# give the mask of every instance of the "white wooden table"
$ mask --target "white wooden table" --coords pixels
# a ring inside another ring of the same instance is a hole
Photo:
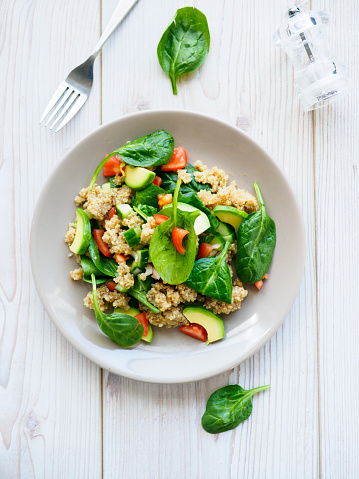
[[[0,302],[0,478],[138,478],[142,479],[307,478],[359,478],[359,307],[358,303],[359,225],[359,153],[358,92],[322,111],[304,114],[293,92],[293,71],[285,56],[272,45],[271,37],[289,3],[285,0],[140,0],[96,61],[94,86],[89,101],[67,127],[56,135],[37,123],[49,98],[63,77],[89,54],[117,4],[117,0],[1,0],[0,5],[0,193],[1,197]],[[99,125],[132,112],[160,108],[187,109],[211,114],[243,129],[272,155],[288,178],[301,204],[306,225],[307,255],[305,275],[294,307],[277,334],[254,356],[236,368],[212,379],[184,385],[153,385],[122,378],[104,371],[77,352],[59,333],[45,313],[34,287],[29,264],[29,233],[35,204],[47,177],[68,150]],[[211,51],[202,69],[179,82],[179,94],[173,97],[169,81],[158,65],[156,54],[157,42],[178,7],[194,5],[207,15],[211,33]],[[238,383],[247,388],[270,383],[272,389],[253,398],[254,409],[251,418],[234,430],[214,437],[204,432],[199,423],[210,392],[229,383]],[[325,9],[332,17],[330,32],[353,80],[357,80],[359,31],[357,27],[359,5],[357,0],[313,2],[313,6]]]

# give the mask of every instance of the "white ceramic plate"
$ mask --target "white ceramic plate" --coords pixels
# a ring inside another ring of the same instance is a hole
[[[304,268],[305,254],[305,238],[301,212],[290,186],[275,162],[251,139],[235,127],[205,115],[183,111],[149,111],[127,116],[103,126],[88,136],[68,153],[47,181],[40,196],[33,219],[30,244],[32,270],[37,290],[47,312],[63,335],[84,355],[102,367],[114,373],[138,380],[159,383],[180,383],[198,380],[218,374],[231,368],[250,357],[269,340],[283,322],[293,303],[299,288]],[[210,166],[217,165],[232,174],[238,186],[254,193],[253,182],[258,181],[269,214],[275,220],[277,229],[277,243],[268,279],[259,294],[254,286],[248,286],[249,293],[240,310],[225,317],[226,338],[208,346],[181,333],[176,329],[154,328],[154,341],[149,344],[142,341],[134,348],[122,349],[100,331],[93,312],[83,306],[83,299],[91,287],[82,281],[74,282],[69,277],[69,271],[77,267],[74,258],[68,258],[69,251],[63,239],[69,223],[74,220],[76,207],[73,200],[81,188],[88,185],[98,164],[104,156],[129,140],[137,138],[159,129],[165,129],[173,135],[176,146],[186,147],[190,163],[199,160]]]

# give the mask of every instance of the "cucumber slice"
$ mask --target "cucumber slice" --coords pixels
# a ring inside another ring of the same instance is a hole
[[[137,268],[140,272],[145,269],[148,263],[149,255],[149,250],[147,249],[141,249],[143,250],[138,250],[137,253],[138,257],[136,261],[133,261],[132,265],[131,266],[131,273],[135,274]]]
[[[120,205],[116,205],[116,210],[117,214],[120,218],[122,220],[124,219],[132,213],[133,211],[132,207],[128,204],[122,204]]]
[[[145,168],[139,167],[135,167],[131,165],[126,165],[125,170],[125,181],[126,185],[135,190],[141,190],[151,183],[155,177],[155,173]]]
[[[78,208],[76,212],[76,233],[75,238],[70,248],[71,251],[76,254],[80,254],[80,255],[85,253],[90,243],[92,237],[91,232],[91,226],[90,221],[85,211],[80,208]]]
[[[213,211],[214,215],[221,221],[230,224],[234,229],[237,234],[238,229],[244,218],[245,218],[249,215],[245,212],[237,209],[237,208],[229,206],[216,206]]]
[[[111,190],[111,183],[109,182],[107,182],[102,185],[102,189],[103,191],[107,191]]]
[[[208,243],[212,245],[216,245],[219,247],[215,248],[219,251],[222,251],[225,245],[226,241],[219,233],[211,235],[205,237],[203,242],[206,243]]]
[[[131,247],[139,243],[140,242],[141,232],[141,228],[139,227],[133,227],[135,228],[131,228],[128,230],[124,231],[123,235],[127,242],[130,247]]]
[[[127,289],[123,287],[119,284],[117,284],[115,288],[118,292],[125,293],[129,292],[128,291]]]
[[[225,241],[228,241],[233,242],[235,239],[235,235],[232,228],[227,224],[225,223],[220,223],[219,227],[217,228],[216,232],[220,234]]]

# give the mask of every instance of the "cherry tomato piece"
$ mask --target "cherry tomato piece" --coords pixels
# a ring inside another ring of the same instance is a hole
[[[195,259],[199,260],[197,259],[207,258],[213,249],[213,247],[211,244],[207,243],[202,243],[199,248],[198,251],[197,258]]]
[[[184,168],[187,164],[187,153],[185,149],[186,148],[179,147],[178,148],[174,148],[174,151],[172,156],[168,164],[164,165],[161,166],[161,170],[164,171],[175,171],[179,169]]]
[[[110,281],[106,284],[108,285],[106,285],[110,292],[114,292],[115,291],[116,283],[111,281]]]
[[[148,320],[146,316],[146,312],[143,312],[139,314],[134,316],[137,320],[138,319],[143,326],[144,328],[144,333],[143,337],[146,337],[148,333],[149,328],[148,325]]]
[[[159,187],[160,187],[160,186],[162,182],[162,178],[160,178],[160,177],[156,175],[152,183]]]
[[[189,232],[187,230],[175,227],[172,232],[172,240],[175,247],[180,254],[184,254],[186,250],[185,249],[182,244],[183,239]]]
[[[160,208],[167,204],[171,204],[172,202],[172,194],[160,194],[162,195],[158,195],[158,204]]]
[[[102,254],[103,254],[107,257],[112,257],[112,255],[107,244],[103,241],[102,237],[104,233],[104,230],[100,229],[94,229],[93,232],[95,241],[98,247]]]
[[[114,156],[110,158],[106,161],[106,162],[103,169],[103,176],[113,176],[117,174],[123,174],[123,170],[122,161],[116,157]]]
[[[114,256],[115,261],[118,263],[122,262],[126,262],[127,261],[129,257],[128,255],[118,254],[116,253]]]
[[[185,325],[180,327],[179,330],[185,334],[195,339],[206,342],[207,340],[207,333],[206,329],[202,326],[198,324],[194,323],[190,323],[192,324]]]
[[[116,209],[115,205],[114,207],[112,207],[108,213],[107,218],[105,219],[109,220],[112,219],[113,216],[117,215]]]
[[[154,218],[155,218],[157,224],[160,224],[168,220],[170,218],[164,215],[156,214],[154,214]]]

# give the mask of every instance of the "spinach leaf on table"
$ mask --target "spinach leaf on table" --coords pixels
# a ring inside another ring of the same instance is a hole
[[[136,192],[135,196],[132,201],[132,205],[138,207],[140,204],[150,206],[154,208],[158,208],[158,195],[164,194],[167,192],[160,187],[152,183],[146,187],[142,190]]]
[[[173,94],[177,94],[177,87],[176,82],[178,76],[196,70],[205,60],[208,54],[210,45],[210,34],[206,17],[202,12],[193,7],[186,7],[178,9],[173,19],[161,38],[157,48],[157,52],[158,60],[162,69],[170,78],[173,90]]]
[[[228,240],[219,256],[204,258],[196,261],[189,277],[186,282],[186,285],[199,292],[204,295],[208,296],[217,300],[225,302],[229,304],[232,302],[232,279],[230,270],[225,260],[230,243]]]
[[[253,284],[262,279],[267,272],[271,263],[276,241],[276,229],[275,222],[269,216],[266,211],[262,196],[257,183],[254,184],[260,206],[260,210],[251,214],[242,221],[237,233],[237,252],[235,266],[237,274],[240,280],[249,284]]]
[[[154,313],[160,313],[161,311],[148,301],[147,297],[147,293],[151,286],[151,278],[149,278],[145,281],[141,281],[136,275],[134,286],[130,288],[127,292],[129,294],[146,306]]]
[[[137,319],[129,315],[121,313],[117,313],[107,314],[103,313],[99,307],[96,291],[96,286],[95,275],[92,273],[93,300],[96,319],[101,330],[116,343],[122,347],[128,347],[137,343],[142,337],[144,333],[144,327]]]
[[[93,186],[100,171],[108,159],[115,155],[120,155],[121,159],[127,164],[144,167],[153,166],[157,166],[167,164],[170,160],[172,156],[174,148],[174,140],[171,134],[164,130],[159,130],[150,134],[127,143],[111,153],[105,158],[102,161],[98,166],[91,181],[89,188],[92,189]]]
[[[117,268],[118,266],[116,262],[113,258],[108,258],[103,255],[99,251],[98,247],[93,237],[92,238],[88,247],[88,251],[91,257],[91,259],[95,267],[104,275],[112,277],[112,278],[117,276]]]
[[[193,224],[199,213],[195,211],[191,213],[187,212],[183,212],[177,208],[179,190],[181,183],[179,179],[173,197],[173,205],[170,218],[166,221],[157,226],[152,236],[149,249],[152,263],[158,272],[162,280],[172,285],[180,284],[187,280],[192,270],[195,261],[196,251],[196,236]],[[187,230],[188,234],[184,238],[182,243],[185,249],[185,254],[180,254],[174,246],[172,238],[172,232],[175,227]]]
[[[208,433],[215,434],[230,430],[236,427],[250,416],[252,412],[252,407],[251,397],[255,394],[270,387],[269,385],[258,387],[247,391],[238,385],[229,385],[215,391],[209,398],[206,406],[206,410],[202,417],[202,426]]]

